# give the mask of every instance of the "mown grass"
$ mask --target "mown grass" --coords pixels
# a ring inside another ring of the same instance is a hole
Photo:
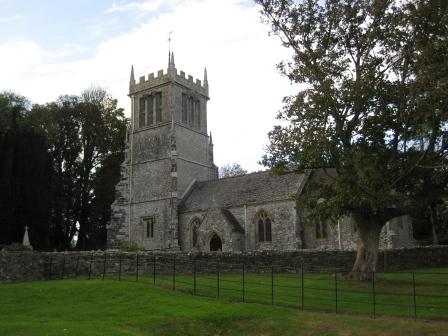
[[[156,274],[155,283],[153,275],[140,275],[138,281],[150,283],[199,295],[224,298],[234,301],[252,302],[279,305],[301,309],[343,313],[359,313],[374,316],[396,316],[413,318],[448,319],[448,269],[428,269],[411,272],[389,273],[377,273],[373,282],[363,282],[351,281],[339,273],[305,273],[303,277],[300,273],[294,274],[251,273],[239,274],[220,274],[216,273],[202,274],[176,274],[173,281],[173,274]],[[124,280],[135,281],[133,277],[125,277]]]
[[[448,323],[392,319],[374,319],[363,316],[353,316],[342,314],[306,312],[268,305],[231,303],[227,300],[217,300],[213,298],[194,296],[139,282],[92,279],[94,280],[58,280],[0,285],[0,335],[22,336],[85,335],[91,336],[106,335],[284,335],[404,335],[448,335]]]

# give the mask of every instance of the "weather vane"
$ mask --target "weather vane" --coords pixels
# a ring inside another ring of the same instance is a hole
[[[171,39],[172,41],[171,37],[172,31],[171,32],[170,30],[168,39],[169,45],[169,52],[171,52]]]

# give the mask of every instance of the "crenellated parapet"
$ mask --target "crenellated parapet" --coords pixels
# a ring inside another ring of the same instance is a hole
[[[170,67],[166,70],[160,70],[155,73],[151,73],[146,76],[142,76],[136,81],[131,78],[129,90],[129,94],[130,96],[142,91],[169,83],[174,81],[180,85],[199,93],[203,95],[207,98],[209,93],[208,82],[206,78],[204,82],[190,75],[186,75],[185,71],[179,71],[174,67]],[[133,68],[132,71],[133,74]]]

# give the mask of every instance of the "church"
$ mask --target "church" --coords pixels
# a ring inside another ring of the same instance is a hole
[[[213,160],[213,142],[207,128],[207,103],[209,99],[209,86],[206,68],[202,81],[175,69],[174,53],[169,52],[168,69],[136,78],[132,66],[129,85],[129,96],[131,100],[131,123],[126,136],[125,159],[121,166],[121,178],[116,187],[116,196],[111,208],[111,221],[107,229],[107,243],[109,249],[118,249],[123,242],[134,242],[143,250],[202,251],[219,251],[230,252],[264,250],[287,251],[318,248],[341,249],[354,249],[356,245],[356,227],[348,217],[334,224],[320,223],[304,225],[295,201],[296,196],[302,193],[312,174],[299,174],[291,173],[276,177],[267,171],[218,179],[218,169]],[[381,236],[382,248],[407,247],[414,245],[411,222],[407,215],[393,220],[384,226]]]

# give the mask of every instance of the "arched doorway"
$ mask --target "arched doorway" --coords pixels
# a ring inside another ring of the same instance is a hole
[[[222,241],[220,237],[215,233],[214,233],[210,240],[210,247],[209,245],[210,251],[222,251]]]

